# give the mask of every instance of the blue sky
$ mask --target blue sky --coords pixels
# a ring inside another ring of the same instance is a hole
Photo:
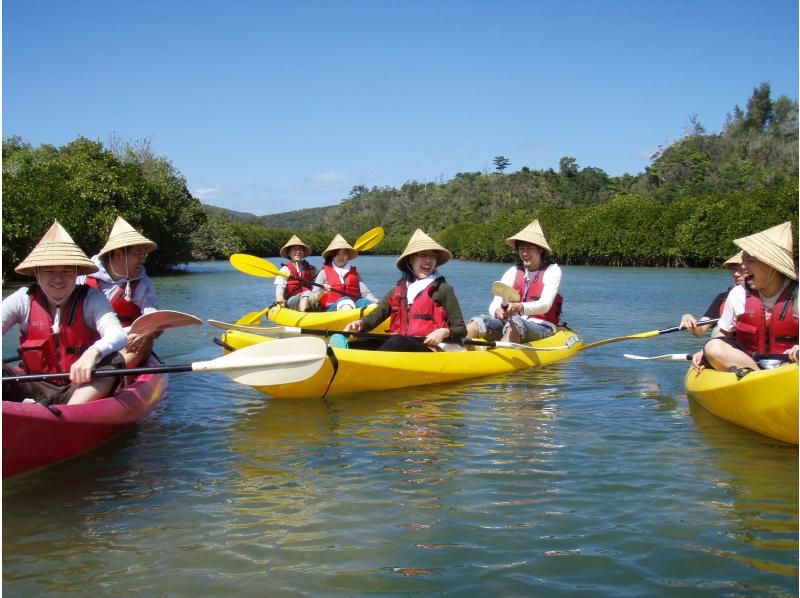
[[[445,181],[462,171],[493,171],[493,157],[503,154],[512,161],[508,170],[557,168],[561,156],[573,156],[580,167],[597,166],[611,175],[642,172],[656,148],[681,137],[694,113],[709,132],[719,131],[735,104],[744,107],[755,86],[768,81],[773,98],[798,95],[798,8],[796,0],[653,0],[407,1],[106,0],[5,0],[3,4],[2,136],[18,135],[31,143],[62,145],[80,135],[106,142],[112,135],[128,140],[149,138],[156,153],[169,159],[187,180],[188,189],[205,203],[260,215],[339,203],[355,185],[399,186],[408,181]]]

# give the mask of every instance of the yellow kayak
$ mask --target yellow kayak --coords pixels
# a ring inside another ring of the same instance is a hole
[[[363,309],[354,309],[341,311],[321,312],[302,312],[277,305],[270,308],[267,317],[273,322],[279,325],[321,330],[342,330],[347,324],[358,319],[374,310],[375,305],[371,305]],[[385,332],[388,328],[388,319],[377,328],[375,332]]]
[[[422,385],[444,383],[537,367],[564,360],[574,355],[584,345],[580,336],[568,329],[560,329],[557,333],[549,338],[529,344],[539,348],[561,347],[550,351],[535,351],[504,348],[500,349],[472,348],[468,350],[418,353],[362,350],[353,348],[331,348],[334,358],[328,357],[319,371],[309,379],[289,384],[258,387],[264,394],[281,398],[318,397],[341,394],[394,389]],[[246,332],[228,330],[222,337],[223,342],[235,350],[260,342],[269,342],[276,339]]]
[[[798,445],[798,364],[786,364],[773,369],[753,371],[737,381],[735,373],[722,372],[707,368],[697,375],[691,367],[686,376],[686,387],[689,395],[707,410],[722,419],[759,433],[794,445]]]

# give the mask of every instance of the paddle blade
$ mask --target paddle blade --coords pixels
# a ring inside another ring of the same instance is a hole
[[[377,246],[383,239],[385,235],[384,229],[380,226],[378,226],[364,233],[355,241],[354,248],[360,252],[369,250]]]
[[[500,281],[495,281],[492,285],[491,290],[493,295],[499,296],[502,300],[503,304],[506,305],[510,302],[520,302],[520,296],[518,291],[512,287]]]
[[[248,326],[253,325],[260,324],[262,316],[269,311],[269,307],[259,312],[251,312],[238,319],[236,322],[237,325],[244,325]]]
[[[147,313],[137,318],[132,324],[130,328],[129,333],[144,335],[160,332],[169,328],[202,324],[202,320],[195,316],[178,311],[168,310],[158,310],[158,311]]]
[[[288,277],[285,273],[281,273],[279,269],[275,265],[268,261],[258,257],[245,254],[232,254],[229,259],[232,266],[238,270],[244,273],[260,277],[274,278],[277,275]]]
[[[304,380],[314,375],[321,367],[326,357],[327,346],[322,339],[314,337],[300,337],[263,342],[252,345],[211,361],[192,363],[192,371],[220,371],[239,383],[251,386],[264,386],[290,383]]]

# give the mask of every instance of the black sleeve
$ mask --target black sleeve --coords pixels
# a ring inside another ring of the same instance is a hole
[[[722,304],[727,298],[728,293],[727,291],[721,293],[716,296],[702,316],[711,319],[720,317],[720,308]]]

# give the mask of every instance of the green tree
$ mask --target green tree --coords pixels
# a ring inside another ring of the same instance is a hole
[[[496,156],[493,160],[497,172],[502,173],[511,163],[509,159],[502,155],[500,156]]]

